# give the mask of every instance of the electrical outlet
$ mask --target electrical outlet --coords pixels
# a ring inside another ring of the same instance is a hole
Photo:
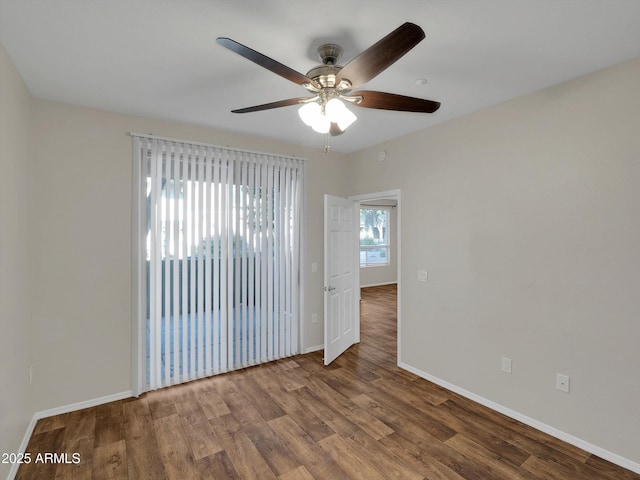
[[[511,374],[512,372],[512,361],[510,358],[506,357],[502,357],[501,362],[501,368],[503,372]]]
[[[556,389],[562,391],[566,393],[569,393],[569,388],[570,380],[569,376],[563,374],[557,373],[556,376]]]

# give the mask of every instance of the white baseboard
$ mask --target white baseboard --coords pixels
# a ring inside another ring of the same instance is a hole
[[[132,391],[125,391],[119,393],[85,401],[67,405],[43,411],[37,412],[34,415],[35,420],[37,420],[74,411],[99,405],[132,397],[133,395]]]
[[[482,405],[559,439],[606,460],[636,473],[640,473],[640,464],[590,443],[518,412],[459,387],[411,366],[403,362],[398,362],[398,366],[444,388],[476,402]]]
[[[19,448],[20,454],[25,452],[38,420],[56,415],[62,414],[111,402],[128,398],[133,396],[132,391],[127,391],[98,398],[76,403],[38,412],[34,414],[28,426]],[[13,480],[19,468],[19,463],[14,463],[6,480]]]
[[[37,419],[34,414],[28,426],[17,453],[23,453],[27,450],[28,443],[35,428],[36,422],[37,424]],[[12,480],[14,479],[20,465],[19,463],[15,462],[12,465],[6,480]]]

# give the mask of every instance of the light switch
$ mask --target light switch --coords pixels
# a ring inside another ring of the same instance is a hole
[[[427,282],[428,280],[428,272],[425,270],[418,270],[418,281],[423,282]]]
[[[313,273],[317,273],[318,269],[318,264],[317,262],[313,262],[311,265],[311,272]]]
[[[502,357],[501,362],[501,368],[503,372],[511,374],[512,372],[512,361],[510,358],[506,357]]]
[[[566,393],[569,393],[569,384],[570,380],[569,376],[563,374],[557,373],[556,376],[556,389],[562,391]]]

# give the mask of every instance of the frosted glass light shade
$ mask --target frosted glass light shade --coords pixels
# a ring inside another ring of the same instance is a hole
[[[342,131],[346,130],[357,118],[355,114],[346,108],[345,104],[341,100],[334,98],[327,102],[325,109],[330,121],[336,123]]]
[[[315,120],[311,126],[313,130],[319,133],[328,133],[330,129],[331,123],[327,116],[320,114]]]
[[[341,130],[345,130],[357,119],[356,115],[345,107],[340,117],[336,123],[337,123]]]
[[[301,119],[305,124],[312,127],[319,116],[321,116],[321,108],[319,104],[315,102],[307,103],[300,107],[298,112]]]
[[[332,122],[337,122],[340,117],[343,113],[346,108],[343,102],[337,98],[331,98],[327,103],[325,107],[326,114]]]

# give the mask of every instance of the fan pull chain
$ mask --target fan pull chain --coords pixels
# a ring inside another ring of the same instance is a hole
[[[326,133],[325,136],[325,142],[324,146],[323,151],[325,154],[330,152],[331,150],[331,146],[329,140],[330,140],[330,136],[329,133]]]

